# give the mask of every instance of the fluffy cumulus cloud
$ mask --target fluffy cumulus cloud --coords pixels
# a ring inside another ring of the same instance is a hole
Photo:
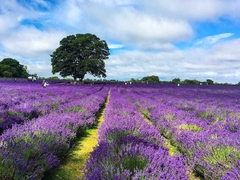
[[[20,0],[12,0],[4,1],[2,0],[0,8],[0,59],[7,57],[18,59],[22,64],[27,65],[30,73],[36,73],[40,76],[52,76],[51,71],[51,62],[50,55],[59,45],[60,40],[70,34],[85,33],[89,32],[95,34],[102,39],[106,40],[111,50],[111,55],[106,61],[107,79],[129,80],[131,78],[140,78],[150,75],[157,75],[163,80],[170,80],[177,77],[184,79],[194,79],[203,80],[210,78],[219,82],[229,82],[236,83],[240,81],[240,54],[237,47],[240,45],[240,35],[238,31],[240,27],[240,1],[234,0],[195,0],[191,1],[187,0],[153,0],[150,2],[143,0],[57,0],[38,0],[34,1]],[[208,23],[207,27],[203,26]]]
[[[195,79],[203,81],[209,78],[219,82],[238,82],[238,78],[240,67],[240,54],[237,48],[232,48],[240,46],[240,39],[233,40],[214,45],[208,49],[204,48],[190,48],[187,50],[182,50],[176,49],[172,51],[168,51],[155,53],[149,53],[138,51],[133,52],[131,51],[124,52],[120,52],[116,55],[112,56],[108,61],[107,65],[107,69],[112,73],[111,75],[117,78],[120,74],[121,79],[126,79],[130,76],[136,78],[141,78],[144,74],[153,75],[157,75],[163,80],[170,80],[174,78],[179,77],[182,79]],[[122,71],[118,70],[122,68]]]

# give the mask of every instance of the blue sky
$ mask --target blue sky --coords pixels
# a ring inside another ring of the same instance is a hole
[[[27,66],[30,73],[36,73],[42,77],[49,77],[54,75],[51,72],[51,60],[50,55],[59,45],[59,41],[66,36],[79,33],[91,33],[107,41],[111,54],[106,62],[107,79],[128,80],[132,78],[136,78],[140,79],[145,76],[155,75],[159,76],[160,80],[172,80],[173,78],[188,79],[196,79],[202,81],[210,78],[216,82],[240,83],[240,0],[153,0],[149,1],[143,0],[30,0],[0,0],[0,60],[7,57],[16,59],[22,64]],[[95,78],[87,74],[86,78]]]

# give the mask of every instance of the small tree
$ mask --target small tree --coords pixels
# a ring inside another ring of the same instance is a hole
[[[148,82],[156,83],[160,82],[159,77],[154,75],[150,76],[147,76],[142,78],[141,81]]]
[[[180,78],[175,78],[171,81],[173,82],[171,83],[180,84],[181,81]]]
[[[88,73],[94,76],[106,78],[106,73],[104,60],[108,59],[109,54],[110,56],[109,49],[107,43],[103,40],[101,40],[95,35],[87,33],[88,34],[81,34],[71,35],[64,38],[60,42],[60,46],[55,50],[51,56],[52,72],[54,74],[59,72],[62,77],[73,76],[75,83],[78,77],[81,83],[87,73]]]
[[[196,80],[197,79],[192,80],[188,79],[184,79],[186,80],[182,81],[183,84],[200,84],[200,81]]]
[[[46,79],[53,80],[59,80],[58,76],[53,76]]]
[[[209,79],[207,79],[206,82],[208,84],[213,84],[215,82],[213,80]]]

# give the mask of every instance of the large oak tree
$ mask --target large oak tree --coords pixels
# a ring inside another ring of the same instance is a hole
[[[64,38],[60,41],[60,46],[55,50],[51,56],[52,72],[53,74],[58,73],[63,77],[72,76],[76,83],[77,77],[81,81],[83,80],[84,76],[88,73],[94,76],[101,77],[105,78],[106,76],[105,64],[104,60],[108,59],[109,54],[110,55],[108,46],[105,40],[100,40],[96,35],[95,35],[89,33],[85,34],[81,34],[71,35]]]

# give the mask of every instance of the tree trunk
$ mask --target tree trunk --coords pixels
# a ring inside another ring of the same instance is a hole
[[[81,75],[81,77],[79,77],[79,83],[82,84],[83,84],[84,75]]]
[[[78,78],[74,77],[74,83],[72,84],[77,84],[77,79]]]

